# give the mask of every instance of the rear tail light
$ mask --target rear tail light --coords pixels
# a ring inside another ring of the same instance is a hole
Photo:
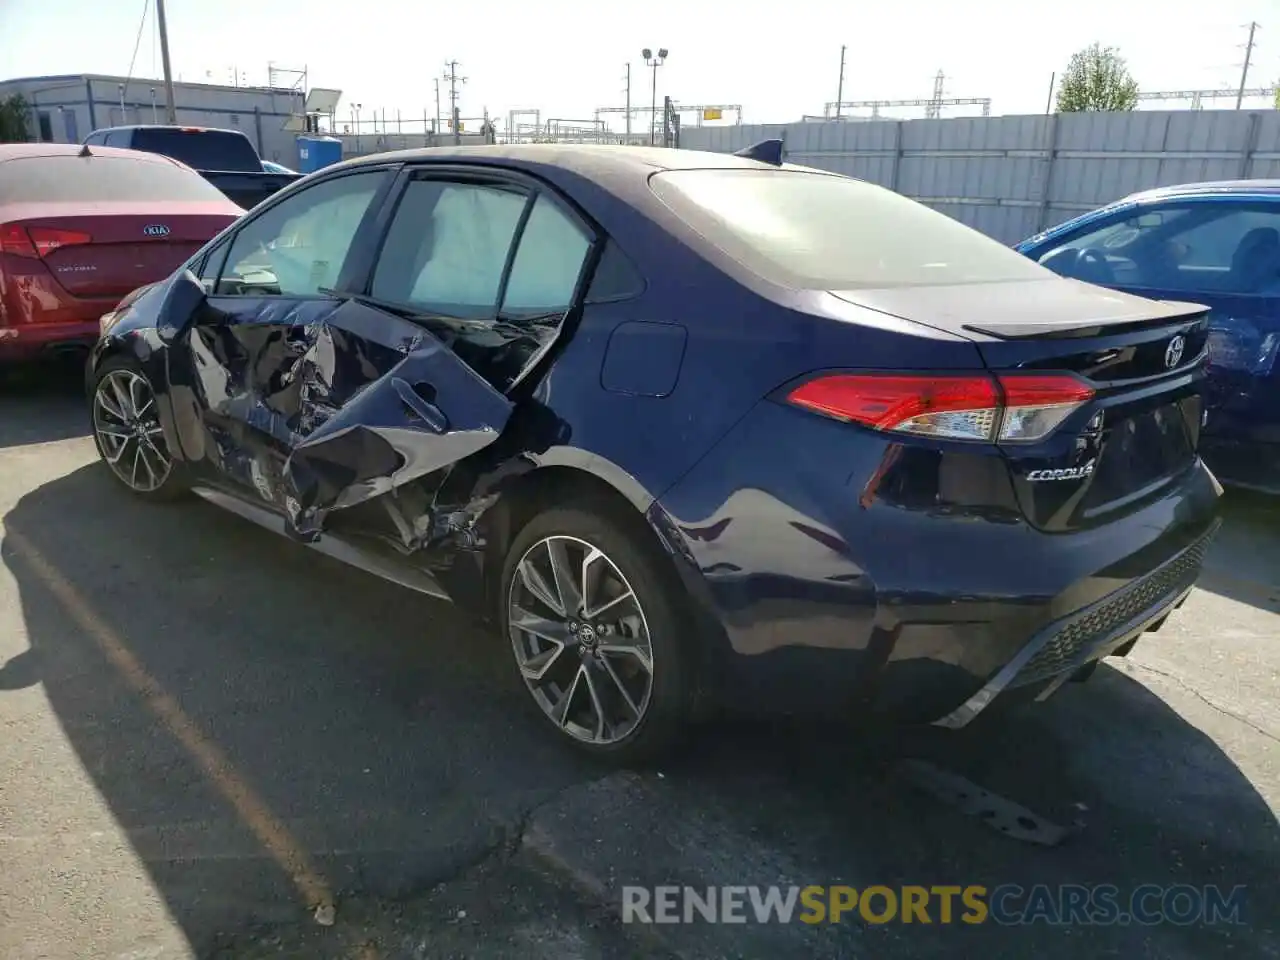
[[[13,224],[0,225],[0,253],[35,259],[39,256],[35,247],[27,233],[21,226]]]
[[[1067,417],[1094,396],[1094,390],[1075,378],[1067,375],[977,374],[935,376],[860,374],[838,374],[810,380],[791,391],[787,399],[791,403],[828,416],[879,430],[947,439],[1008,443],[1023,443],[1041,440],[1054,431]]]
[[[29,227],[27,231],[39,255],[43,258],[61,247],[86,244],[92,242],[92,236],[85,232],[58,228],[38,227]]]
[[[41,227],[31,227],[25,228],[17,224],[0,225],[0,252],[31,258],[41,258],[62,247],[91,243],[93,237],[86,232],[59,228]]]

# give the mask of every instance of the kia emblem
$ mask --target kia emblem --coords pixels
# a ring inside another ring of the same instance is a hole
[[[1178,335],[1170,340],[1166,349],[1164,357],[1164,361],[1166,369],[1172,369],[1178,366],[1182,359],[1184,354],[1186,342],[1183,335]]]
[[[161,224],[151,224],[144,226],[142,233],[146,236],[151,237],[163,237],[170,234],[170,229],[167,225]]]

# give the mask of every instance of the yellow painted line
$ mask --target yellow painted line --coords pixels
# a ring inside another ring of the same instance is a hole
[[[132,653],[118,635],[69,582],[21,533],[10,527],[5,530],[5,540],[40,579],[74,621],[89,636],[151,712],[180,743],[216,789],[234,809],[279,867],[288,875],[308,909],[331,913],[335,903],[331,888],[300,843],[239,772],[215,742],[206,736]]]

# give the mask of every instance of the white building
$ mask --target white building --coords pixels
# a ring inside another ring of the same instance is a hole
[[[167,123],[165,89],[161,80],[88,74],[26,78],[0,81],[0,100],[15,93],[22,94],[31,108],[31,133],[35,139],[46,142],[80,142],[95,129],[117,125]],[[303,93],[295,89],[174,82],[174,96],[178,124],[239,129],[251,139],[262,158],[294,167],[297,163],[296,133],[284,129],[287,121],[303,110]]]

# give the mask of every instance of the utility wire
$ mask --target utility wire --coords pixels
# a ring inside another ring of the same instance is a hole
[[[143,9],[141,18],[135,41],[135,45],[125,83],[126,89],[132,78],[142,35],[146,24],[147,15],[151,0],[143,0]]]

